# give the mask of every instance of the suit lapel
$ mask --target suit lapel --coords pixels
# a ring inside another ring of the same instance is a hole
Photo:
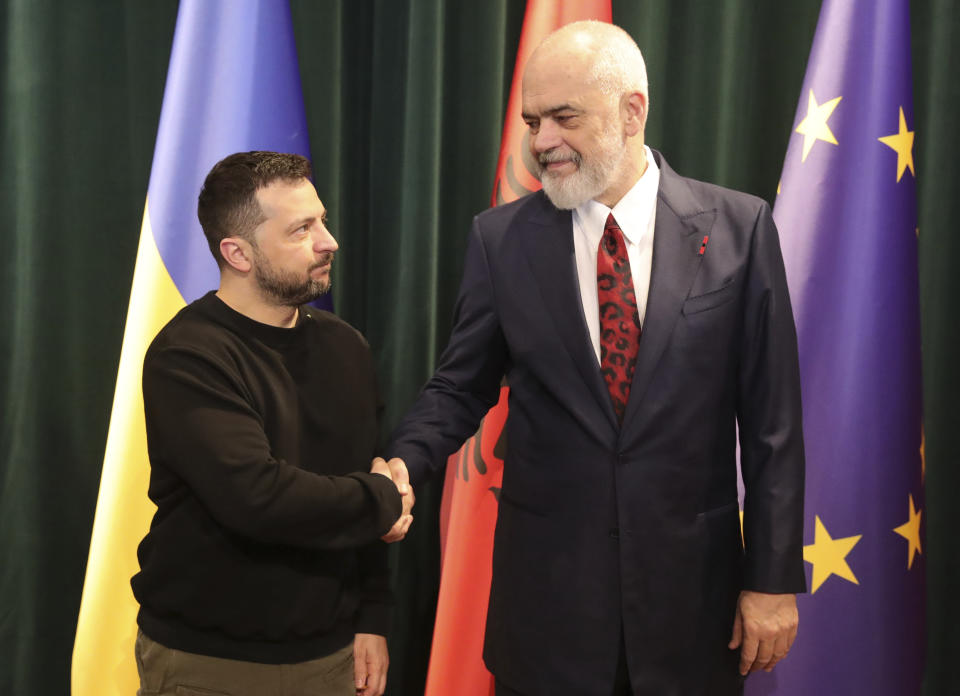
[[[698,253],[703,236],[709,235],[716,216],[716,210],[705,210],[699,206],[682,177],[676,174],[657,151],[653,152],[661,173],[657,204],[650,286],[638,357],[624,420],[626,427],[635,422],[640,405],[679,316],[699,267],[702,258]]]
[[[530,219],[527,232],[524,236],[526,256],[545,307],[555,329],[583,381],[597,403],[579,409],[586,420],[597,421],[588,414],[596,414],[598,405],[603,419],[608,421],[603,431],[616,426],[616,420],[612,405],[600,372],[584,319],[576,269],[571,212],[555,209],[541,192],[542,203]]]
[[[702,209],[683,178],[672,170],[659,152],[653,153],[661,172],[657,205],[650,287],[638,357],[624,420],[626,428],[636,421],[638,411],[688,295],[702,259],[698,252],[703,236],[709,235],[716,217],[716,209]],[[571,401],[585,422],[594,425],[598,439],[611,428],[617,429],[616,417],[592,347],[582,310],[573,244],[571,212],[555,209],[541,191],[539,203],[531,214],[523,236],[526,256],[551,322],[595,403],[576,408],[575,394],[571,394]]]

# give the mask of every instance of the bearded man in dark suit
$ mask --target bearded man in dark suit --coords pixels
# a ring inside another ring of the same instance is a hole
[[[742,693],[744,674],[773,667],[790,650],[798,625],[795,593],[805,589],[802,555],[804,462],[796,336],[778,239],[769,208],[761,199],[679,176],[643,139],[649,104],[644,60],[629,34],[609,24],[581,21],[554,32],[534,51],[523,76],[523,116],[529,128],[529,153],[544,190],[475,217],[452,336],[435,374],[395,433],[388,451],[405,462],[414,483],[441,467],[496,401],[504,374],[512,390],[484,654],[500,694],[711,696]],[[745,498],[741,537],[736,453],[738,427]]]

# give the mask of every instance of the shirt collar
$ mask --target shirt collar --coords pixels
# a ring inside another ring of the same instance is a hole
[[[660,172],[649,148],[645,144],[647,167],[640,178],[612,209],[595,200],[590,200],[575,209],[574,214],[578,217],[583,228],[596,237],[598,243],[606,223],[607,216],[612,212],[628,243],[637,244],[647,233],[652,215],[654,214],[659,184]]]

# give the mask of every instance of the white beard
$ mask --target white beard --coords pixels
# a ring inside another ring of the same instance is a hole
[[[626,152],[625,144],[616,131],[610,129],[597,144],[596,154],[588,159],[583,157],[579,152],[573,151],[572,161],[576,166],[576,171],[566,175],[552,173],[545,167],[549,162],[568,158],[568,154],[558,151],[546,151],[539,156],[536,164],[544,191],[553,204],[560,209],[574,209],[592,199],[596,198],[606,191],[622,165]]]

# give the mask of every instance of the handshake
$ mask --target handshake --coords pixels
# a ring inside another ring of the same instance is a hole
[[[372,462],[370,472],[383,475],[393,481],[402,497],[402,510],[399,518],[388,532],[380,538],[385,542],[390,543],[402,540],[405,536],[413,520],[411,511],[415,501],[415,497],[404,461],[398,458],[393,458],[388,462],[380,457],[375,457]]]

